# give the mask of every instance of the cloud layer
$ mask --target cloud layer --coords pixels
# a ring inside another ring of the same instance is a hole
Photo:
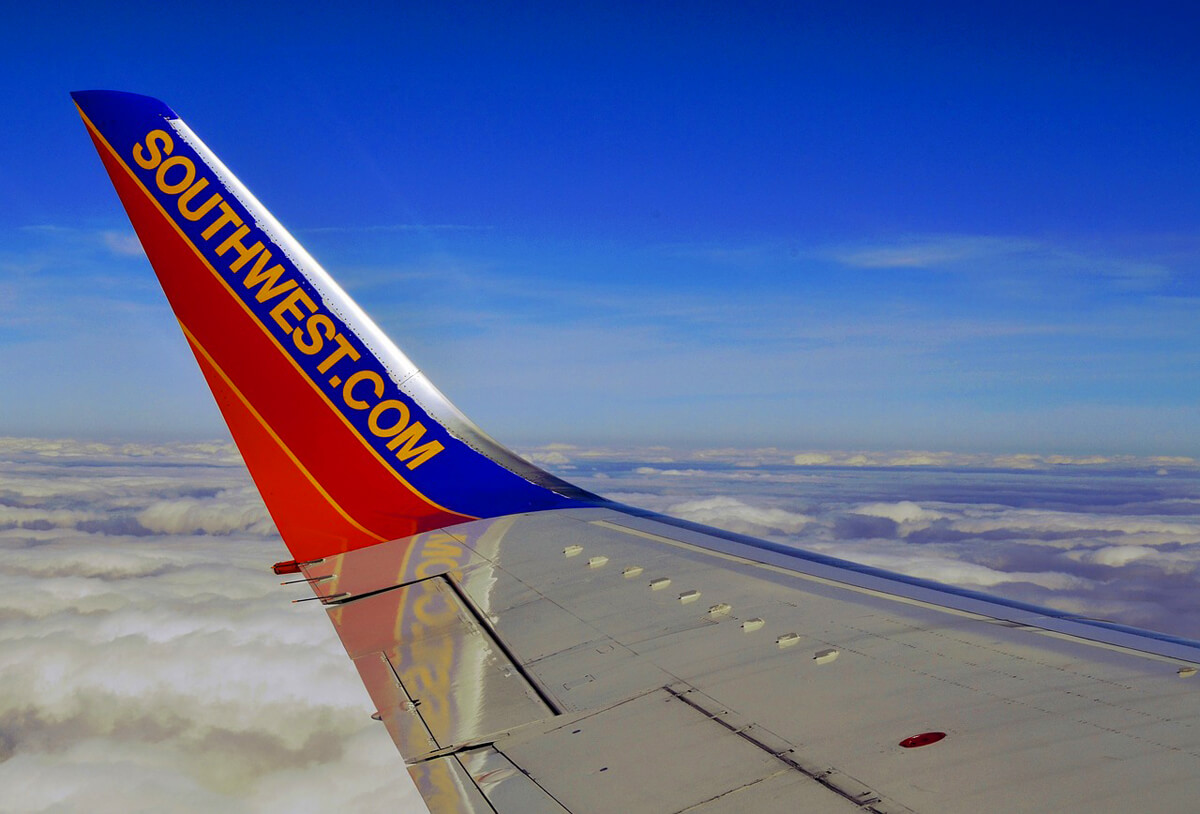
[[[281,586],[268,566],[287,555],[233,447],[223,445],[112,446],[5,439],[0,448],[0,703],[0,784],[5,812],[199,811],[424,810],[384,729],[369,718],[370,702],[321,608],[288,602],[305,593]]]
[[[173,811],[424,810],[384,729],[368,718],[369,700],[320,608],[288,601],[307,592],[281,586],[267,566],[287,554],[233,447],[226,443],[131,445],[0,438],[0,784],[5,812],[169,810]],[[587,489],[649,509],[894,570],[1080,613],[1200,639],[1200,472],[1192,459],[1063,459],[1050,456],[981,456],[920,452],[813,452],[773,449],[600,449],[555,445],[527,451],[527,455]]]
[[[559,448],[555,451],[568,460],[554,468],[576,483],[616,499],[692,520],[920,577],[968,587],[1080,614],[1200,639],[1200,610],[1193,598],[1200,594],[1200,469],[1190,457],[1003,455],[913,451],[794,451],[777,449],[647,450],[617,449]]]

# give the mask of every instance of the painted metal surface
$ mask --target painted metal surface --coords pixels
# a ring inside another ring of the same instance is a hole
[[[505,730],[552,716],[556,710],[548,704],[498,642],[446,580],[434,577],[331,609],[331,615],[352,660],[381,654],[405,691],[406,701],[438,748],[463,743],[478,735]],[[419,752],[420,743],[400,742],[401,752]]]
[[[404,755],[413,762],[492,747],[568,811],[728,811],[740,800],[752,810],[865,810],[883,812],[1186,810],[1200,790],[1200,686],[1178,674],[1200,658],[1194,645],[1180,661],[1181,643],[1148,638],[1136,649],[1004,621],[1015,609],[998,602],[992,614],[948,606],[904,581],[859,585],[857,571],[806,573],[807,559],[794,557],[794,568],[731,553],[727,540],[713,536],[705,549],[697,533],[611,509],[591,508],[535,513],[461,525],[452,530],[463,549],[462,563],[426,580],[454,580],[519,673],[539,688],[556,712],[490,731],[467,715],[456,726],[458,741]],[[474,685],[478,654],[467,647],[443,655],[456,684]],[[391,594],[378,577],[360,584],[373,595],[328,609],[344,638],[349,609]],[[651,584],[663,578],[695,587],[708,601],[684,605],[674,591],[654,591]],[[341,586],[360,579],[355,562],[366,550],[341,557]],[[372,624],[403,631],[405,620],[389,618]],[[1088,635],[1107,631],[1079,623],[1072,630]],[[622,574],[634,562],[645,569],[632,580]],[[583,549],[575,558],[562,555],[567,544]],[[608,558],[602,569],[588,565],[595,556]],[[378,705],[388,696],[367,684]]]
[[[109,91],[84,91],[72,95],[180,323],[278,527],[297,560],[313,559],[464,520],[567,505],[592,497],[524,461],[490,439],[455,409],[174,113],[158,99]]]

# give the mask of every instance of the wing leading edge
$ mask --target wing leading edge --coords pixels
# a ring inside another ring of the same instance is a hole
[[[72,95],[222,412],[291,553],[327,612],[432,811],[564,812],[905,811],[1187,810],[1200,793],[1200,713],[1194,680],[1200,643],[1078,619],[640,512],[604,501],[528,464],[472,425],[423,375],[167,106],[147,96],[90,90]]]

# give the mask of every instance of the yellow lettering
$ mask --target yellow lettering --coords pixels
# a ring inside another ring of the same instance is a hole
[[[188,208],[190,203],[200,191],[207,187],[209,182],[207,178],[202,177],[186,190],[177,200],[177,205],[180,212],[187,220],[196,221],[207,215],[218,202],[222,201],[222,196],[218,193],[212,194],[200,208],[193,210]]]
[[[304,316],[296,305],[301,302],[307,307],[310,314],[314,313],[317,309],[316,305],[303,289],[297,287],[281,301],[271,309],[270,314],[275,321],[285,333],[292,331],[292,326],[285,318],[284,314],[290,314],[298,320]]]
[[[294,330],[292,336],[297,348],[307,355],[313,355],[321,350],[325,339],[332,339],[336,329],[331,319],[323,314],[314,314],[307,319],[306,326],[309,342],[304,341],[302,330],[299,326]],[[318,332],[318,327],[323,329],[324,339]]]
[[[223,200],[218,205],[222,214],[202,232],[202,236],[205,240],[209,240],[221,229],[227,225],[241,226],[243,222],[240,216]]]
[[[358,383],[368,380],[372,382],[376,397],[382,396],[384,387],[381,377],[374,371],[367,369],[357,371],[348,378],[343,387],[343,397],[346,404],[353,409],[360,410],[367,409],[370,405],[354,396],[353,389]]]
[[[257,241],[250,247],[245,246],[242,240],[250,231],[250,226],[243,225],[238,228],[217,247],[215,252],[222,257],[229,249],[234,248],[239,256],[230,264],[230,271],[236,273],[252,258],[264,248],[262,241]]]
[[[135,144],[132,152],[134,159],[141,168],[151,170],[157,167],[162,160],[164,153],[170,155],[173,150],[173,140],[167,132],[161,129],[156,129],[145,136],[146,146],[151,150],[149,158],[144,155],[142,144]]]
[[[337,362],[344,357],[349,356],[352,360],[356,360],[360,359],[360,354],[349,343],[344,336],[339,332],[333,338],[338,347],[334,350],[322,361],[318,367],[318,372],[325,373]]]
[[[427,625],[437,625],[446,614],[445,602],[440,601],[442,597],[429,593],[423,593],[417,597],[412,606],[413,615],[416,620]],[[424,672],[428,663],[434,661],[430,658],[426,663],[418,666],[417,670],[432,678],[431,674]],[[424,648],[427,652],[438,648],[426,638]]]
[[[455,569],[459,565],[456,559],[432,559],[423,561],[419,564],[415,571],[414,577],[417,579],[422,579],[435,574],[446,573]]]
[[[443,445],[437,440],[430,441],[420,446],[415,446],[424,436],[426,429],[420,421],[415,421],[390,440],[387,445],[388,449],[396,451],[396,458],[401,461],[409,461],[406,465],[411,470],[416,468],[443,450]]]
[[[457,562],[458,558],[463,555],[463,548],[457,539],[444,533],[439,536],[431,537],[425,544],[421,552],[422,557],[429,557],[448,558]]]
[[[195,178],[195,167],[192,161],[186,156],[181,155],[171,157],[160,163],[156,173],[156,181],[160,190],[169,194],[178,194],[191,186]],[[175,166],[184,167],[184,176],[182,180],[174,184],[168,184],[166,180],[166,173]]]
[[[289,279],[280,284],[279,279],[285,270],[282,265],[277,263],[269,269],[263,270],[272,255],[269,249],[264,249],[258,256],[253,266],[244,279],[244,287],[251,290],[253,286],[261,284],[256,294],[257,302],[264,303],[298,286],[295,279]]]
[[[396,399],[389,399],[379,402],[371,411],[368,418],[368,425],[375,436],[389,438],[399,433],[409,421],[410,411],[406,404]],[[380,419],[388,410],[395,410],[398,414],[397,420],[390,426],[386,427],[380,426]]]
[[[418,690],[428,690],[436,687],[434,675],[433,671],[427,665],[421,664],[417,664],[413,669],[406,672],[404,676],[404,684],[413,686]]]

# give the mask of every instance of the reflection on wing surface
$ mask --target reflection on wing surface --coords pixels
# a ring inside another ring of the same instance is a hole
[[[608,508],[535,513],[464,524],[445,531],[462,549],[457,559],[419,566],[424,535],[376,546],[375,562],[357,567],[370,548],[309,568],[310,575],[339,574],[314,589],[366,597],[337,600],[328,611],[355,661],[384,658],[391,669],[363,671],[364,681],[428,800],[483,800],[495,810],[642,811],[808,810],[935,811],[994,810],[1130,810],[1148,791],[1182,801],[1199,788],[1194,683],[1180,678],[1186,647],[1178,642],[1144,641],[1141,648],[1081,638],[1109,633],[1060,618],[1057,633],[1041,632],[1024,606],[951,596],[939,607],[930,588],[872,579],[799,560],[788,570],[778,555],[715,536],[705,551],[697,532]],[[900,742],[932,731],[947,735],[913,750]],[[403,569],[377,568],[386,551],[409,559]],[[432,639],[421,631],[443,624],[455,634]],[[653,591],[652,582],[666,578],[670,587]],[[365,627],[383,637],[363,639]]]

